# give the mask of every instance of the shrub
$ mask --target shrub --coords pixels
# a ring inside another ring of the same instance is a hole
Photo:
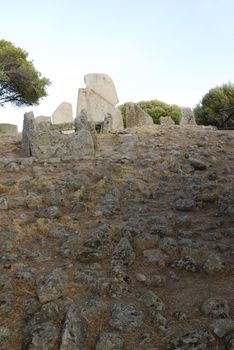
[[[219,114],[220,110],[230,107],[234,105],[234,84],[229,83],[221,86],[210,89],[206,95],[205,94],[200,103],[195,107],[194,112],[197,124],[210,125],[219,126],[220,117]]]

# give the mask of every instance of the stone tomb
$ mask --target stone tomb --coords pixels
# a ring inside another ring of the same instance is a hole
[[[22,149],[27,156],[32,156],[39,159],[59,158],[64,159],[79,159],[89,157],[94,155],[94,143],[93,136],[86,125],[80,126],[79,130],[75,130],[72,134],[65,132],[74,129],[74,124],[72,123],[59,124],[59,125],[48,123],[36,123],[33,112],[29,112],[24,114],[24,120],[22,138]]]
[[[76,115],[78,119],[81,111],[85,111],[87,114],[88,121],[93,122],[99,127],[100,125],[104,132],[104,126],[114,129],[119,129],[123,128],[123,122],[121,113],[119,109],[115,107],[118,102],[118,98],[114,84],[112,80],[108,75],[104,74],[86,74],[84,80],[87,88],[80,88],[78,93],[77,110]]]
[[[0,134],[3,135],[17,135],[18,133],[18,129],[17,125],[10,124],[4,123],[0,123]]]

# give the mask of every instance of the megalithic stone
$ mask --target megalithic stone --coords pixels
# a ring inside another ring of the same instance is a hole
[[[73,122],[72,104],[67,102],[62,102],[53,113],[52,116],[52,123],[54,124],[58,124],[69,123]]]

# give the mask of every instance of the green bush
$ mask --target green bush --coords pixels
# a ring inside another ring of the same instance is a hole
[[[180,107],[176,105],[170,105],[166,103],[156,100],[153,100],[149,101],[141,101],[137,103],[142,109],[152,117],[153,121],[156,125],[160,123],[160,117],[165,117],[169,116],[174,120],[176,124],[179,124],[179,122],[181,111]],[[126,117],[125,106],[124,104],[119,106],[123,119],[124,127],[126,127]]]
[[[194,112],[197,124],[219,126],[220,117],[219,114],[220,110],[230,107],[234,105],[234,84],[229,83],[221,86],[210,89],[208,93],[204,96],[199,104],[195,107]]]
[[[173,119],[176,124],[179,124],[179,120],[181,112],[181,110],[179,106],[175,105],[171,105],[161,101],[156,100],[153,100],[149,101],[142,101],[138,102],[138,105],[146,112],[152,117],[153,121],[156,125],[160,123],[160,117],[165,117],[169,116]]]

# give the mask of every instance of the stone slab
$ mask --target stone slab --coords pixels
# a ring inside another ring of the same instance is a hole
[[[92,90],[87,88],[80,88],[78,94],[77,113],[77,117],[80,115],[82,110],[86,110],[88,121],[92,121],[96,123],[104,122],[107,113],[111,114],[112,118],[112,129],[119,129],[123,128],[123,122],[121,112],[110,103]]]
[[[130,102],[129,102],[124,105],[125,109],[126,123],[126,127],[137,127],[149,125],[153,125],[153,121],[152,119],[141,107],[134,103]]]
[[[52,116],[52,122],[53,124],[57,124],[68,123],[73,122],[73,115],[72,108],[72,104],[67,102],[62,102],[53,113]]]
[[[102,97],[107,101],[114,106],[118,103],[118,99],[116,91],[114,84],[112,80],[108,75],[104,74],[92,73],[93,74],[89,74],[85,75],[84,79],[86,86],[87,89],[90,89]]]

